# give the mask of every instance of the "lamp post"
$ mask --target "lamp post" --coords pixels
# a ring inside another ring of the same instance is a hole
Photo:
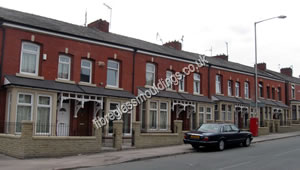
[[[282,15],[279,16],[270,18],[255,22],[254,25],[255,41],[255,94],[256,92],[255,97],[255,108],[256,118],[258,114],[258,92],[257,88],[258,84],[257,62],[257,40],[256,29],[256,25],[262,22],[274,19],[283,19],[287,17],[283,15]]]

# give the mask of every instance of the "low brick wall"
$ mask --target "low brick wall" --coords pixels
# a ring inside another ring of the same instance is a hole
[[[85,137],[73,136],[65,136],[67,137],[59,136],[32,136],[33,130],[33,122],[22,122],[22,131],[21,135],[17,136],[8,134],[0,134],[0,152],[5,154],[11,156],[19,158],[46,157],[55,157],[71,155],[91,153],[100,152],[102,142],[101,138],[102,136],[101,129],[95,130],[96,136]]]
[[[291,124],[291,126],[280,126],[278,130],[279,133],[286,133],[291,132],[300,131],[300,124]]]
[[[21,136],[19,135],[4,134],[0,134],[0,153],[2,153],[11,156],[20,158],[21,157],[24,150],[23,147],[21,139]]]
[[[183,144],[183,138],[182,125],[182,121],[178,120],[179,121],[175,121],[174,124],[175,133],[141,133],[140,126],[141,128],[141,126],[140,122],[133,122],[134,136],[133,138],[134,142],[134,146],[137,148],[146,148],[153,147],[166,146]]]
[[[258,132],[258,136],[264,135],[268,135],[269,133],[269,127],[259,127]]]

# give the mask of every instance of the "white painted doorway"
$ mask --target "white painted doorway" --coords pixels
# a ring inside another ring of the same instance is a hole
[[[57,136],[69,136],[70,124],[70,106],[69,102],[67,103],[63,103],[62,107],[59,107],[57,117]]]

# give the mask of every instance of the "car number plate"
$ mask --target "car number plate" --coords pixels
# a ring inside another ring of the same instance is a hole
[[[192,135],[191,134],[191,139],[200,139],[200,136]]]

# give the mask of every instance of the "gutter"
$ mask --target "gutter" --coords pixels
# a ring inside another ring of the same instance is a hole
[[[1,54],[0,63],[1,61],[0,68],[0,85],[2,84],[2,80],[3,68],[3,62],[4,54],[5,44],[6,34],[6,30],[3,25],[3,24],[2,20],[1,22],[0,26],[1,24],[2,34],[2,41]],[[0,87],[1,89],[1,85]]]

